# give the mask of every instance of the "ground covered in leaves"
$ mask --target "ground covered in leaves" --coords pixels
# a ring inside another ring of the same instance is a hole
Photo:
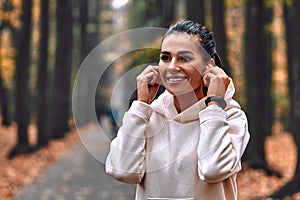
[[[6,200],[11,199],[20,188],[25,185],[33,181],[39,177],[46,168],[54,164],[66,154],[71,148],[75,143],[79,141],[78,135],[73,131],[67,134],[66,138],[51,141],[48,146],[44,147],[32,154],[20,155],[12,159],[8,159],[7,156],[16,143],[16,126],[13,125],[9,127],[0,127],[0,181],[0,200]],[[31,144],[34,144],[36,140],[36,128],[32,125],[29,129],[29,139]]]
[[[7,155],[16,142],[16,126],[12,126],[7,128],[0,126],[0,200],[6,200],[11,199],[18,190],[23,186],[37,179],[46,168],[54,164],[66,154],[71,148],[75,144],[80,141],[75,131],[72,131],[63,139],[51,141],[49,145],[32,154],[22,155],[12,159],[7,159]],[[294,143],[293,138],[288,132],[283,131],[280,125],[276,125],[271,136],[266,141],[266,154],[269,165],[282,174],[282,178],[272,177],[267,176],[263,171],[250,169],[244,164],[243,169],[238,176],[239,200],[256,200],[270,195],[291,179],[294,173],[296,161],[297,149]],[[33,126],[29,128],[30,141],[33,145],[36,139],[36,130]],[[286,198],[286,200],[300,200],[300,191],[292,197]]]
[[[270,199],[272,198],[265,198],[278,190],[293,177],[296,165],[297,153],[297,148],[295,145],[293,138],[291,134],[283,130],[280,124],[276,124],[273,129],[272,135],[268,137],[266,141],[265,146],[266,155],[268,163],[271,167],[283,176],[280,178],[267,176],[263,171],[250,169],[245,165],[243,167],[243,171],[239,173],[238,178],[239,196],[239,200],[251,200]],[[286,198],[283,200],[300,200],[300,191],[291,197]]]

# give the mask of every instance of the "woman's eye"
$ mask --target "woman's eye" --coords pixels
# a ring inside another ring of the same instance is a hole
[[[160,58],[161,60],[166,61],[170,61],[171,60],[169,56],[165,55],[162,55]]]
[[[181,56],[179,60],[182,61],[190,61],[192,59],[190,57],[186,56],[182,56],[182,58]]]

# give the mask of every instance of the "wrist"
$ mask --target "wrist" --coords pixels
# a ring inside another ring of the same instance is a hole
[[[206,98],[205,102],[206,106],[208,106],[212,104],[217,105],[223,109],[224,110],[226,108],[227,104],[223,97],[219,96],[210,96]]]

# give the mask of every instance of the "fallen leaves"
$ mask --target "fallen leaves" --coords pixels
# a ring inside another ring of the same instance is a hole
[[[16,126],[12,126],[8,128],[0,127],[0,183],[0,200],[6,200],[11,199],[20,188],[26,184],[38,179],[39,177],[46,168],[55,163],[67,153],[75,143],[79,141],[78,135],[74,131],[70,133],[63,139],[51,141],[49,145],[32,154],[21,155],[11,160],[7,159],[7,154],[16,142]],[[250,169],[244,164],[243,169],[239,174],[237,180],[238,186],[239,200],[255,200],[264,198],[276,191],[286,183],[293,177],[297,156],[297,149],[294,143],[292,135],[290,133],[286,132],[279,125],[274,128],[271,136],[267,138],[265,143],[266,157],[270,166],[282,174],[282,178],[272,177],[266,175],[263,171]],[[29,132],[30,138],[30,142],[34,143],[36,139],[36,131],[34,127],[30,127]],[[284,200],[300,200],[300,192],[290,197]]]
[[[13,159],[7,159],[7,156],[10,150],[12,149],[16,142],[16,128],[13,124],[11,127],[0,127],[0,181],[0,200],[6,200],[12,198],[15,194],[22,186],[35,180],[42,174],[43,170],[58,161],[78,140],[78,135],[73,132],[68,133],[66,137],[62,139],[58,140],[54,140],[50,142],[48,146],[42,148],[36,152],[31,154],[21,155],[18,156]],[[34,144],[36,139],[36,130],[32,125],[29,129],[29,139],[31,144]]]
[[[267,197],[279,189],[293,177],[296,165],[297,153],[297,148],[294,143],[293,136],[289,133],[284,131],[280,125],[281,124],[275,124],[272,135],[267,138],[265,142],[265,146],[266,158],[270,167],[271,167],[277,171],[282,175],[282,179],[274,176],[268,176],[261,170],[254,170],[249,168],[245,164],[243,169],[238,176],[239,200],[255,200]],[[300,200],[300,191],[292,197],[285,198],[287,200]]]

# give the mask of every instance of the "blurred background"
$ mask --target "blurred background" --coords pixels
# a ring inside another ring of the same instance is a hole
[[[214,33],[218,51],[224,64],[225,71],[233,78],[236,88],[235,98],[240,102],[248,117],[251,140],[242,161],[246,169],[260,171],[265,177],[276,177],[281,182],[265,193],[273,194],[274,198],[282,199],[287,196],[297,199],[296,193],[300,192],[300,157],[296,150],[300,145],[300,52],[298,48],[300,44],[300,1],[292,0],[122,0],[0,0],[0,128],[0,144],[8,148],[0,154],[3,158],[1,164],[24,154],[33,154],[53,141],[65,138],[75,128],[71,110],[72,89],[77,72],[85,58],[98,44],[116,34],[129,29],[151,26],[167,28],[179,19],[191,19],[206,25]],[[159,50],[143,49],[133,51],[116,59],[107,69],[100,79],[95,97],[95,108],[99,121],[104,115],[110,124],[113,135],[117,129],[119,121],[125,108],[112,107],[111,103],[114,87],[122,75],[132,69],[132,82],[130,88],[134,87],[135,76],[141,68],[133,69],[137,66],[158,61]],[[123,96],[118,94],[116,102],[120,101],[122,105],[129,105],[129,97],[124,86]],[[88,125],[91,119],[82,119],[79,127]],[[7,146],[6,134],[15,139]],[[160,43],[159,39],[152,42]]]

